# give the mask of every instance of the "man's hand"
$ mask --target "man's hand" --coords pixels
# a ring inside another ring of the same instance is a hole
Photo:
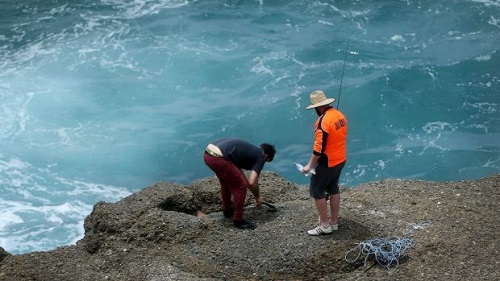
[[[314,154],[312,154],[310,159],[308,163],[303,167],[302,172],[302,173],[306,175],[310,173],[315,174],[315,167],[320,157]]]
[[[259,197],[256,197],[256,204],[254,205],[258,208],[261,208],[263,203],[262,197],[261,196],[257,196]]]
[[[312,167],[308,164],[305,166],[304,166],[301,172],[304,174],[308,174],[310,172],[311,168]]]

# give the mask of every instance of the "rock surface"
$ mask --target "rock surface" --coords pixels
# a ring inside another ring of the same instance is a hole
[[[0,248],[0,280],[149,280],[427,280],[500,280],[499,227],[500,174],[474,181],[435,182],[391,179],[374,182],[342,190],[341,217],[339,221],[339,230],[330,235],[315,237],[308,236],[306,231],[316,226],[317,214],[306,187],[289,182],[273,172],[264,172],[261,178],[261,193],[265,201],[277,205],[277,212],[265,206],[259,209],[252,206],[253,198],[249,194],[244,217],[254,221],[259,225],[255,230],[239,230],[232,227],[231,220],[223,218],[220,206],[219,186],[216,178],[206,178],[188,186],[159,182],[115,203],[98,202],[85,220],[85,237],[74,245],[43,252],[36,252],[20,255],[12,255]],[[358,243],[379,237],[391,239],[403,237],[405,228],[413,230],[411,238],[415,245],[405,251],[398,263],[388,268],[380,265],[370,256],[365,263],[363,254],[355,261]],[[198,209],[207,215],[200,217],[195,216]]]

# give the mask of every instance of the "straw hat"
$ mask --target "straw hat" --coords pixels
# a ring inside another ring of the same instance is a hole
[[[306,109],[310,109],[322,106],[327,105],[335,101],[335,99],[333,98],[327,98],[324,93],[324,92],[320,90],[316,90],[310,94],[311,103],[310,105],[306,107]]]

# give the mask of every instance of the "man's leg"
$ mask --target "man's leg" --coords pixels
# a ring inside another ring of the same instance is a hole
[[[231,173],[230,182],[228,183],[231,193],[233,197],[234,211],[233,219],[239,221],[243,219],[243,210],[246,198],[247,190],[247,181],[242,171],[235,166],[229,171]]]
[[[233,209],[233,204],[231,198],[231,193],[229,187],[225,182],[224,180],[219,179],[219,180],[221,187],[221,193],[222,205],[225,217],[232,217]]]
[[[319,214],[319,219],[321,226],[326,227],[330,226],[329,225],[328,210],[326,200],[327,199],[324,198],[320,199],[314,199],[317,210]]]
[[[221,195],[223,202],[224,212],[224,216],[229,217],[233,216],[233,223],[236,228],[253,229],[257,226],[253,223],[243,220],[243,210],[246,197],[248,183],[246,177],[240,169],[232,163],[220,157],[215,157],[205,154],[205,161],[209,167],[213,170],[218,178],[221,185]],[[232,197],[232,209],[231,206],[231,195]]]
[[[328,234],[332,232],[332,230],[329,224],[328,212],[328,208],[327,201],[325,197],[325,187],[328,183],[328,167],[324,167],[319,164],[316,168],[316,174],[311,177],[310,188],[310,196],[314,199],[315,205],[319,215],[319,223],[320,225],[315,228],[306,232],[310,235],[319,235]]]
[[[330,180],[331,184],[328,185],[327,191],[330,195],[329,194],[330,203],[329,203],[331,211],[330,214],[330,218],[329,222],[332,227],[332,230],[338,230],[338,221],[340,206],[340,188],[338,183],[343,168],[346,162],[343,162],[334,167],[330,168],[330,174],[329,172]]]
[[[315,228],[308,231],[306,232],[310,235],[315,235],[313,236],[328,234],[332,232],[332,228],[330,227],[328,215],[328,208],[327,203],[325,198],[321,198],[323,199],[314,199],[315,204],[318,212],[319,214],[320,225]]]
[[[338,193],[336,194],[330,195],[330,204],[331,214],[329,224],[332,225],[337,225],[338,221],[339,212],[340,204],[340,193]]]
[[[228,182],[228,175],[227,170],[230,170],[234,165],[228,161],[221,157],[215,157],[205,153],[204,156],[204,161],[207,166],[213,171],[219,180],[221,193],[222,205],[224,213],[224,216],[229,217],[233,217],[233,204],[231,200],[231,195],[230,188]]]
[[[232,163],[231,166],[226,169],[225,182],[227,185],[233,198],[234,213],[233,216],[233,225],[238,228],[245,229],[254,229],[256,225],[243,219],[243,211],[247,193],[248,183],[246,178],[243,172],[237,167]]]

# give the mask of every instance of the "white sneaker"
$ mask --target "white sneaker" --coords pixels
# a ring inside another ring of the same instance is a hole
[[[316,236],[330,234],[332,231],[332,227],[330,226],[326,227],[322,227],[321,225],[317,227],[311,230],[310,230],[306,232],[310,235]]]
[[[330,227],[332,230],[333,231],[339,230],[338,229],[338,224],[334,224],[330,225]]]

